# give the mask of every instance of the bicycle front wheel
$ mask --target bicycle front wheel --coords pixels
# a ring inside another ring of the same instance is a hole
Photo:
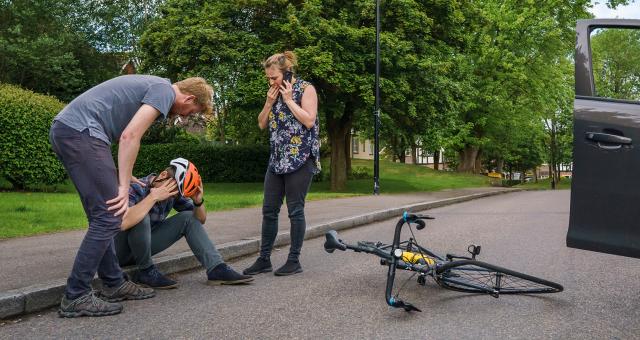
[[[500,294],[530,294],[553,293],[564,291],[562,285],[536,277],[486,263],[474,260],[460,260],[446,263],[438,267],[434,276],[437,283],[442,287],[453,290],[471,293],[481,293],[490,294],[496,296]]]

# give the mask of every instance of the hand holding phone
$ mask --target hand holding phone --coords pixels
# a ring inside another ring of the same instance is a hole
[[[286,87],[284,81],[291,83],[293,75],[294,74],[290,71],[285,71],[283,76],[283,80],[282,85]]]

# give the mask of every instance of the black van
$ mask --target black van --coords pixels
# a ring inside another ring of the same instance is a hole
[[[606,19],[578,20],[575,59],[575,96],[574,107],[573,174],[571,191],[570,218],[567,240],[568,247],[626,256],[640,258],[640,97],[634,95],[627,98],[612,95],[604,89],[606,84],[599,90],[599,79],[603,79],[605,72],[594,67],[594,62],[592,52],[595,37],[607,30],[617,30],[627,32],[634,29],[640,30],[640,20]],[[640,74],[636,74],[634,79],[638,79],[637,89],[640,89]],[[637,85],[627,83],[627,87]],[[594,68],[597,75],[594,81]]]

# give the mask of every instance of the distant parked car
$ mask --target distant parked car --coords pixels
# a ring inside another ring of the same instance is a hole
[[[624,78],[618,78],[614,68],[620,67],[610,60],[618,58],[627,63],[636,53],[616,55],[614,48],[626,49],[633,44],[640,43],[634,30],[640,29],[640,20],[598,19],[578,21],[575,60],[575,85],[573,155],[574,164],[571,188],[570,220],[566,242],[569,247],[639,258],[640,257],[640,96],[636,96],[640,82],[637,74]],[[619,35],[633,37],[618,44],[598,45],[606,36],[607,29]],[[598,50],[598,56],[605,60],[593,59],[594,47],[608,46],[606,50]],[[637,70],[639,65],[630,65]]]

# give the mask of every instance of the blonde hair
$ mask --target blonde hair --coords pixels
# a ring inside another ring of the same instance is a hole
[[[275,64],[280,70],[283,74],[286,71],[294,72],[295,67],[297,67],[297,57],[293,51],[285,51],[285,52],[272,55],[263,62],[263,66],[265,69],[270,67]]]
[[[203,109],[202,113],[206,115],[212,114],[213,108],[213,90],[212,86],[208,84],[204,78],[198,77],[192,77],[177,82],[173,85],[176,85],[182,93],[196,96],[195,103],[201,105]]]

